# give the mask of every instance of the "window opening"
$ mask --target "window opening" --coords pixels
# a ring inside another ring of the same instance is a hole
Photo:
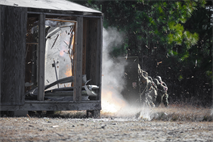
[[[74,47],[75,27],[75,21],[62,20],[58,19],[46,19],[45,24],[46,32],[46,36],[45,67],[45,86],[50,85],[52,83],[64,78],[73,76],[74,60]],[[69,83],[58,83],[48,88],[47,90],[51,90],[53,89],[67,87],[71,87],[73,86],[73,82]]]

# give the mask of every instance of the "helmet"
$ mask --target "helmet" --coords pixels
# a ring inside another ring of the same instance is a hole
[[[157,78],[159,82],[162,82],[162,80],[160,76],[155,77]]]
[[[160,84],[158,80],[156,78],[153,80],[156,85]]]

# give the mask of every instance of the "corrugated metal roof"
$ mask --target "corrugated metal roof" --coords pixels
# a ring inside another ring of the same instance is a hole
[[[60,10],[65,11],[73,11],[84,12],[97,13],[101,13],[101,12],[84,6],[77,4],[76,3],[65,0],[0,0],[0,5],[16,6],[21,7],[35,8],[42,9]]]

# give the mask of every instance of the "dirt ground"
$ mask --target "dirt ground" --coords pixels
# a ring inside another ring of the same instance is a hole
[[[154,141],[158,142],[163,141],[206,141],[210,142],[213,141],[213,119],[212,110],[209,108],[197,108],[181,106],[177,106],[175,107],[171,106],[168,108],[161,108],[149,109],[148,113],[145,114],[145,109],[135,115],[121,116],[102,112],[100,119],[86,118],[84,112],[58,112],[50,117],[43,114],[40,116],[35,114],[35,115],[23,117],[4,117],[0,118],[0,141],[4,142],[13,141],[95,141],[105,141],[128,142],[143,141]]]

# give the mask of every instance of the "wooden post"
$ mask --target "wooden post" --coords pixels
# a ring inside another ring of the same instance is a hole
[[[86,57],[87,53],[86,51],[87,49],[87,30],[88,32],[87,24],[88,24],[87,20],[84,19],[83,24],[83,55],[82,60],[83,58],[82,65],[82,74],[86,74],[86,61],[87,55]]]
[[[38,93],[37,100],[42,101],[44,100],[44,73],[45,63],[44,65],[45,61],[45,16],[42,12],[42,14],[40,14],[39,19],[39,39],[38,56]]]
[[[97,32],[97,51],[96,66],[96,71],[97,75],[100,75],[96,78],[97,80],[95,81],[99,84],[96,85],[98,85],[100,90],[99,91],[97,98],[99,100],[101,100],[101,90],[102,74],[102,48],[103,32],[102,34],[103,30],[103,21],[102,17],[98,20],[97,29],[98,27]]]
[[[1,84],[3,76],[3,68],[2,70],[3,66],[3,57],[2,52],[3,54],[4,40],[4,20],[5,12],[4,14],[5,10],[5,6],[0,6],[0,18],[1,16],[0,25],[0,79],[1,77],[0,82],[0,103],[1,101]]]
[[[78,17],[77,20],[77,33],[76,31],[77,37],[75,39],[76,49],[75,47],[74,60],[74,89],[73,100],[76,101],[81,101],[81,96],[82,80],[82,59],[83,43],[83,17]]]

